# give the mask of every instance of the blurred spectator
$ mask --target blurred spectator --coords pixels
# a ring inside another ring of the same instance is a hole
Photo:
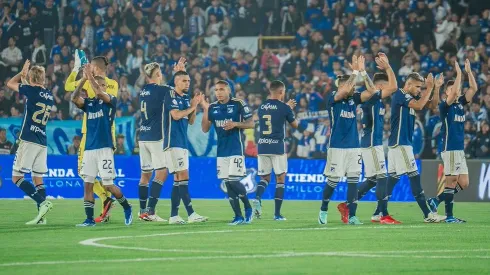
[[[12,76],[16,74],[20,71],[21,62],[23,58],[21,50],[16,46],[16,42],[14,37],[10,37],[8,40],[8,47],[4,49],[1,53],[0,70],[0,75],[7,76]]]
[[[116,147],[114,153],[116,155],[124,155],[126,154],[126,150],[124,144],[125,135],[119,134],[116,138]]]
[[[6,129],[2,128],[0,128],[0,154],[3,155],[10,154],[11,148],[12,150],[13,144],[9,141],[7,140],[6,133]]]
[[[67,149],[67,154],[70,155],[77,155],[80,147],[81,137],[79,136],[74,136],[72,142],[72,143]]]

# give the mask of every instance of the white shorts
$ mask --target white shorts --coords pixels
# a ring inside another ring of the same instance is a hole
[[[189,166],[189,161],[188,150],[186,149],[180,148],[174,147],[176,148],[170,148],[164,151],[165,159],[165,163],[167,166],[170,174],[171,173],[179,172],[181,171],[188,170]]]
[[[349,177],[358,177],[361,171],[361,153],[359,148],[351,148],[347,149],[335,148],[329,148],[327,154],[327,163],[324,170],[324,175],[328,177],[336,178]]]
[[[83,157],[81,170],[79,175],[87,182],[92,183],[98,175],[102,180],[103,185],[112,185],[115,177],[114,159],[113,148],[100,148],[102,149],[85,150]]]
[[[287,157],[286,153],[281,155],[258,155],[258,175],[260,176],[272,174],[272,169],[276,175],[279,175],[287,172],[288,166]]]
[[[463,174],[468,174],[468,170],[464,151],[462,150],[456,150],[452,151],[445,151],[441,153],[441,156],[443,160],[444,166],[444,172],[446,176],[453,176]]]
[[[227,157],[217,157],[217,175],[218,179],[226,179],[230,177],[242,177],[246,175],[245,159],[244,156],[231,156]]]
[[[23,141],[21,140],[18,147],[13,164],[13,176],[22,176],[27,173],[32,173],[32,176],[37,177],[41,177],[48,172],[47,163],[47,147],[39,145],[34,143]]]
[[[388,170],[389,174],[394,173],[397,175],[401,175],[412,172],[418,171],[413,152],[413,146],[399,145],[395,147],[390,147],[388,153]]]
[[[383,146],[375,146],[373,147],[365,148],[361,148],[361,153],[364,166],[364,177],[368,178],[373,177],[377,175],[386,175],[387,171],[384,152]]]
[[[140,153],[139,151],[141,170],[144,172],[151,172],[154,170],[160,170],[167,167],[165,160],[165,155],[163,149],[163,141],[139,141]]]

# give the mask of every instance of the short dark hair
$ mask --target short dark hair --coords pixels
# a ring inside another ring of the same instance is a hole
[[[375,73],[373,77],[373,81],[375,84],[380,81],[388,81],[388,75],[385,73]]]
[[[350,75],[345,74],[343,75],[339,75],[337,76],[336,85],[338,87],[345,82],[350,78]]]
[[[215,85],[222,84],[220,85],[224,85],[230,87],[230,85],[227,81],[223,80],[220,80],[216,82]]]
[[[420,81],[421,82],[425,82],[424,76],[423,78],[419,73],[415,72],[413,72],[411,73],[407,76],[407,81],[412,80]]]
[[[454,85],[455,81],[456,80],[449,80],[446,84],[444,90],[445,91],[449,88],[447,87]]]
[[[188,76],[189,74],[185,71],[177,71],[174,75],[174,77],[183,76]]]
[[[93,58],[92,61],[95,61],[97,66],[101,69],[105,71],[106,70],[109,63],[108,59],[104,56],[97,56]]]
[[[281,81],[277,80],[275,80],[271,82],[270,86],[270,90],[273,92],[274,92],[281,88],[285,88],[285,84]]]

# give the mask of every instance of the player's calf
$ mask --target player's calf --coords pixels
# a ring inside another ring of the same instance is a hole
[[[114,185],[111,178],[111,180],[103,180],[103,183],[106,187],[114,196],[121,206],[123,207],[125,219],[125,224],[129,226],[132,222],[132,209],[131,205],[121,192],[120,188]]]

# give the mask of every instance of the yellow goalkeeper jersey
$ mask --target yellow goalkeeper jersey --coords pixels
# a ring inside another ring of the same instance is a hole
[[[65,83],[65,91],[69,92],[73,92],[79,84],[80,80],[76,81],[77,72],[71,72]],[[115,80],[105,77],[106,85],[106,92],[111,95],[117,97],[118,88],[118,84]],[[83,89],[87,91],[87,95],[90,99],[95,97],[95,93],[89,82],[90,81],[86,81],[83,87]],[[84,114],[84,118],[82,124],[82,133],[85,134],[86,132],[86,114]],[[115,140],[115,128],[113,124],[112,129],[113,137]]]

